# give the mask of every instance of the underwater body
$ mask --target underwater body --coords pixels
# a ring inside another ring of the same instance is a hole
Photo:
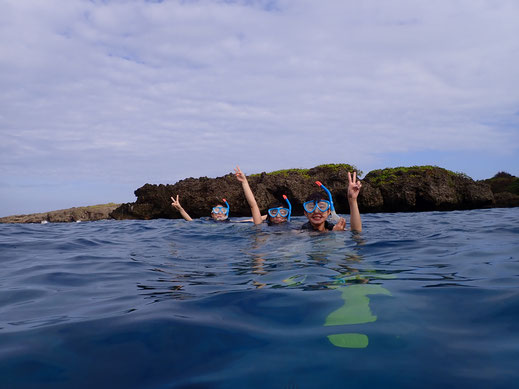
[[[249,223],[219,223],[198,220],[104,221],[62,224],[0,224],[0,388],[237,388],[383,387],[388,388],[441,387],[516,388],[519,374],[519,208],[362,215],[363,233],[341,232],[318,233],[298,230],[307,218],[293,216],[291,226],[254,226]]]

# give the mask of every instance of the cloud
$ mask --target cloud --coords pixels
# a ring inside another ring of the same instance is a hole
[[[0,17],[0,131],[2,141],[0,164],[9,168],[1,180],[34,175],[52,178],[84,177],[117,182],[131,176],[133,182],[170,182],[189,176],[218,175],[228,172],[238,162],[253,172],[290,167],[308,167],[331,160],[352,163],[367,171],[386,153],[458,151],[493,154],[504,153],[517,156],[518,132],[518,26],[519,4],[513,0],[492,1],[472,0],[433,2],[398,0],[388,3],[377,1],[145,1],[7,1]]]

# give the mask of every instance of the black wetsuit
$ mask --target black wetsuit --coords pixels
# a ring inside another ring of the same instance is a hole
[[[310,222],[306,222],[308,223],[303,224],[301,228],[303,230],[315,230]],[[327,222],[329,221],[325,221],[325,229],[328,230],[333,230],[334,226],[336,226],[332,223]]]

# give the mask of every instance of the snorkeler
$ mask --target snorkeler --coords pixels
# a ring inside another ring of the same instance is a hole
[[[215,204],[212,208],[211,214],[211,218],[216,221],[228,221],[229,211],[230,208],[228,202],[224,199],[222,199],[225,206],[220,203]],[[185,210],[184,210],[179,201],[179,194],[175,197],[177,198],[171,197],[172,203],[171,205],[180,212],[181,216],[187,221],[191,221],[193,220]]]
[[[241,184],[248,203],[251,209],[253,224],[261,224],[266,218],[268,225],[286,223],[284,222],[290,221],[291,213],[291,204],[287,197],[284,194],[283,197],[289,206],[287,208],[280,204],[276,204],[268,209],[267,215],[263,216],[261,214],[253,193],[249,185],[245,175],[238,166],[234,169],[237,180],[242,183]]]
[[[309,196],[303,204],[304,213],[308,220],[301,228],[307,230],[321,231],[321,232],[330,230],[337,231],[344,231],[346,226],[346,220],[342,217],[338,219],[337,224],[334,224],[327,221],[329,215],[335,211],[331,194],[327,188],[319,182],[316,183],[328,193],[328,200],[324,199],[322,194],[316,192]],[[356,177],[356,172],[353,173],[353,178],[350,172],[348,172],[348,200],[350,208],[350,230],[359,232],[362,231],[362,226],[360,214],[358,207],[357,200],[358,195],[362,186],[361,182]]]

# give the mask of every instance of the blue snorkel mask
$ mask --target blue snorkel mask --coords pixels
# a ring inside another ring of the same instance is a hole
[[[287,203],[288,204],[288,208],[281,207],[273,208],[268,209],[268,215],[272,218],[276,217],[278,215],[282,217],[287,218],[287,221],[290,221],[291,215],[291,204],[286,195],[283,195],[283,197]]]
[[[226,219],[229,215],[230,207],[226,199],[222,199],[226,206],[226,208],[222,207],[213,207],[212,212],[212,213],[216,214],[220,214],[221,213],[225,215],[226,217]]]
[[[330,204],[330,208],[332,219],[333,222],[337,222],[339,220],[339,216],[337,214],[335,210],[331,192],[319,181],[314,182],[323,189],[324,189],[328,196]]]

